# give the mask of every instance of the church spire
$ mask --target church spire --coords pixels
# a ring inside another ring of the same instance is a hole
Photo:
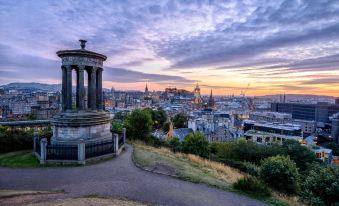
[[[148,91],[148,86],[146,82],[145,93],[148,93],[149,89]]]
[[[210,108],[214,107],[215,103],[212,92],[212,88],[211,90],[209,100],[208,105]]]

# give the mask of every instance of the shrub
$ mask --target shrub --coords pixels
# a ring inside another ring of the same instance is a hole
[[[212,143],[210,147],[212,155],[216,157],[220,162],[226,159],[230,159],[238,161],[245,161],[257,164],[259,164],[262,159],[280,154],[283,154],[281,146],[275,145],[268,146],[264,145],[259,145],[255,143],[251,142],[247,142],[246,140],[241,140],[237,141],[224,143]]]
[[[121,123],[117,122],[113,122],[112,125],[112,131],[118,133],[122,133],[123,127],[123,125]]]
[[[271,192],[267,186],[256,178],[254,177],[249,176],[242,178],[233,184],[233,187],[238,190],[242,191],[246,193],[262,197],[267,197],[271,196]]]
[[[243,162],[244,172],[245,172],[251,175],[258,177],[260,174],[261,168],[255,164],[248,162]]]
[[[189,153],[198,155],[205,158],[209,156],[209,152],[208,145],[209,145],[208,141],[204,138],[203,134],[199,133],[191,133],[185,137],[183,142],[182,143],[182,151],[186,153]]]
[[[33,130],[27,130],[12,129],[8,129],[8,127],[0,126],[0,153],[5,153],[14,151],[32,149],[33,147]]]
[[[339,168],[331,167],[323,167],[315,166],[309,173],[304,180],[301,185],[300,200],[305,203],[311,205],[339,205]]]
[[[169,145],[172,151],[175,152],[180,152],[181,150],[181,144],[180,140],[176,137],[174,137],[169,141]]]
[[[150,135],[144,139],[144,141],[146,144],[157,148],[162,147],[169,147],[169,143],[165,140],[164,140],[152,135]]]
[[[260,176],[262,180],[274,188],[282,192],[286,193],[291,194],[295,193],[298,189],[298,180],[299,176],[297,168],[295,162],[291,160],[288,156],[283,156],[277,155],[279,156],[269,157],[262,161],[261,168]]]

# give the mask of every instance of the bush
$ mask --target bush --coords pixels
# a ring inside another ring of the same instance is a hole
[[[112,125],[112,131],[118,133],[122,133],[123,127],[123,125],[121,123],[117,122],[113,122]]]
[[[274,188],[282,192],[290,194],[296,193],[299,189],[298,182],[299,174],[295,162],[291,160],[288,156],[283,156],[277,155],[279,156],[269,157],[262,161],[261,168],[260,176],[262,180]]]
[[[176,137],[174,137],[169,141],[169,145],[172,151],[175,152],[180,152],[181,150],[181,144],[180,140]]]
[[[150,135],[144,139],[144,141],[146,144],[157,148],[162,147],[169,147],[169,143],[165,140],[164,140],[152,135]]]
[[[182,143],[182,150],[183,152],[193,154],[198,155],[205,158],[209,156],[209,145],[208,141],[204,138],[203,134],[199,133],[191,133],[185,137],[183,142]]]
[[[318,166],[313,168],[309,173],[304,180],[301,185],[300,200],[305,203],[311,205],[339,205],[339,168],[331,167],[320,167]]]
[[[271,196],[271,192],[267,186],[263,183],[258,180],[258,179],[254,177],[249,176],[240,179],[236,182],[233,185],[234,188],[238,190],[242,191],[248,194],[254,195],[262,197],[267,197]]]
[[[14,151],[32,149],[33,147],[33,130],[27,130],[12,129],[8,129],[8,127],[0,126],[0,153],[5,153]]]
[[[244,172],[248,173],[249,174],[254,176],[259,177],[261,169],[260,167],[255,164],[248,162],[243,162]]]
[[[280,154],[283,154],[281,146],[277,145],[265,146],[267,145],[259,145],[255,143],[251,142],[247,142],[246,140],[240,140],[238,141],[222,143],[212,143],[210,147],[212,155],[214,155],[220,162],[227,159],[231,159],[237,161],[245,161],[257,164],[259,164],[262,159]]]

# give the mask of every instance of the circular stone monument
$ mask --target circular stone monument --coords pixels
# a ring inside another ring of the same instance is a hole
[[[103,63],[107,57],[101,54],[86,50],[85,48],[86,40],[80,40],[81,44],[81,49],[71,50],[62,50],[55,53],[62,59],[62,64],[61,68],[62,72],[62,111],[52,120],[53,132],[53,136],[51,140],[52,144],[57,143],[76,143],[80,140],[87,142],[109,139],[112,139],[112,135],[110,130],[111,126],[111,119],[109,113],[103,110],[103,100],[102,81]],[[76,96],[75,107],[72,103],[72,70],[75,70],[76,74]],[[85,97],[84,72],[87,72],[88,76],[87,101]]]

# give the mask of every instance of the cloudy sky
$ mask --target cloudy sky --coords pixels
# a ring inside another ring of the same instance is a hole
[[[104,86],[108,88],[142,90],[147,82],[151,90],[160,90],[170,85],[191,90],[196,82],[200,84],[204,93],[208,93],[212,87],[215,94],[226,95],[233,93],[237,95],[249,85],[247,95],[254,95],[284,93],[298,93],[339,95],[339,0],[267,0],[210,1],[196,0],[161,0],[149,1],[141,0],[61,1],[36,0],[32,1],[0,0],[0,85],[12,82],[27,82],[60,83],[61,78],[60,61],[55,53],[57,50],[79,48],[78,38],[88,40],[87,49],[108,55],[104,70]]]

